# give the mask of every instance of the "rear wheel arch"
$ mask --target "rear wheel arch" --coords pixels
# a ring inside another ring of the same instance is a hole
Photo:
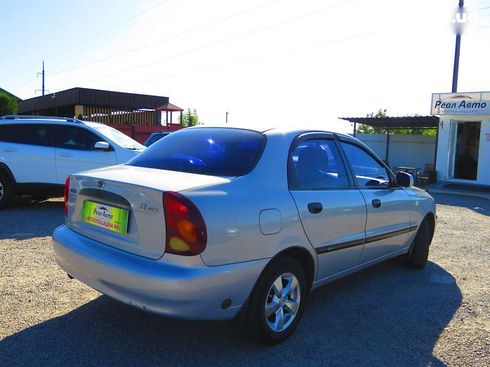
[[[250,298],[268,269],[281,259],[286,258],[290,258],[297,261],[302,268],[305,274],[308,288],[305,294],[308,293],[312,286],[316,270],[315,267],[315,263],[313,257],[309,251],[304,248],[298,246],[294,246],[283,250],[270,259],[257,278],[253,287],[247,299],[238,315],[237,314],[236,321],[240,324],[242,324],[244,320],[246,312],[249,307]]]
[[[294,246],[283,250],[274,256],[269,262],[262,272],[263,274],[266,269],[280,259],[289,257],[297,261],[301,266],[306,276],[307,281],[308,285],[308,292],[312,285],[315,274],[315,263],[313,257],[309,251],[304,248],[298,246]]]

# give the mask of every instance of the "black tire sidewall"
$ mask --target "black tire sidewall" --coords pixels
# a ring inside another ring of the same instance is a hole
[[[3,209],[7,207],[11,204],[13,197],[13,187],[11,182],[9,178],[2,172],[0,172],[0,181],[3,187],[3,195],[0,199],[0,209]]]
[[[302,316],[307,293],[307,283],[304,271],[300,264],[295,260],[291,258],[282,258],[272,263],[262,274],[257,284],[251,297],[246,319],[245,324],[246,329],[251,336],[266,344],[274,344],[282,341],[288,338],[295,330]],[[301,295],[300,305],[295,318],[290,326],[285,330],[281,332],[275,332],[269,328],[266,321],[264,305],[269,291],[272,284],[279,276],[286,273],[291,273],[295,275],[299,282]]]
[[[432,238],[430,225],[427,220],[423,220],[420,225],[412,247],[411,253],[408,259],[408,266],[415,268],[423,268],[426,264],[428,259],[429,247]]]

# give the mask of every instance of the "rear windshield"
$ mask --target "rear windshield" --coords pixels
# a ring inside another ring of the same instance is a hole
[[[152,145],[143,152],[128,162],[128,165],[185,172],[217,176],[241,176],[246,174],[254,168],[263,151],[266,141],[265,136],[258,132],[242,129],[220,128],[194,128],[179,131],[171,134]]]

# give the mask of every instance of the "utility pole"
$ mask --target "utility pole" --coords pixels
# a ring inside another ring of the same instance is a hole
[[[459,0],[458,10],[457,15],[455,19],[456,38],[455,51],[453,71],[452,89],[452,93],[456,93],[457,91],[458,78],[459,66],[460,51],[461,41],[462,25],[457,22],[467,18],[462,17],[463,10],[464,4],[464,0]]]
[[[226,115],[225,122],[228,123],[228,118],[229,112],[226,112]]]
[[[45,74],[44,63],[44,59],[42,62],[42,72],[38,73],[40,72],[37,73],[38,77],[40,74],[42,77],[42,87],[41,92],[42,90],[42,96],[46,95],[45,94]]]

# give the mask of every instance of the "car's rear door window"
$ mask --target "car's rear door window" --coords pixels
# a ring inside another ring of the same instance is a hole
[[[34,145],[43,146],[52,146],[52,127],[48,124],[8,124],[1,126],[0,132],[0,140],[13,143]]]
[[[343,163],[334,141],[330,139],[313,139],[300,142],[293,150],[290,157],[290,172],[289,176],[290,180],[289,185],[291,189],[309,190],[343,188],[349,187],[349,183],[346,171]]]
[[[266,143],[266,137],[258,132],[244,129],[224,128],[193,128],[173,133],[153,144],[143,152],[128,162],[128,165],[201,174],[219,176],[241,176],[246,174],[254,168],[262,153]]]

